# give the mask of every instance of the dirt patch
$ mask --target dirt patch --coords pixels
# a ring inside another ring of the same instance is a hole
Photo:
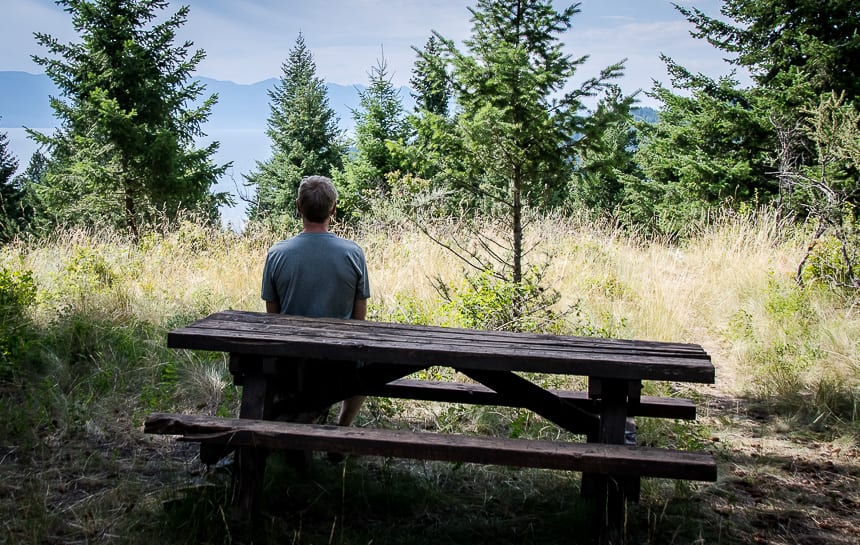
[[[686,484],[670,480],[648,483],[641,504],[632,507],[628,524],[632,543],[855,545],[860,534],[860,448],[855,437],[827,437],[772,414],[739,397],[708,395],[701,402],[700,420],[708,432],[708,448],[718,456],[719,481],[712,484]],[[67,431],[63,436],[45,436],[32,447],[0,445],[0,513],[6,522],[0,524],[0,543],[149,543],[242,542],[223,516],[229,475],[222,470],[216,479],[199,463],[197,445],[144,434],[127,422],[116,422],[117,429]],[[335,528],[346,536],[343,542],[406,543],[454,542],[487,543],[555,543],[575,526],[578,540],[589,527],[589,515],[578,510],[578,476],[561,473],[516,471],[482,466],[471,467],[369,458],[351,462],[348,472],[336,466],[323,467],[323,476],[284,478],[272,485],[273,495],[265,514],[267,538],[289,543],[327,542]],[[352,504],[342,506],[344,494],[356,497]],[[287,489],[297,496],[288,500]]]
[[[827,440],[824,434],[813,434],[802,428],[793,428],[790,421],[777,417],[743,399],[726,397],[715,397],[708,400],[709,415],[702,420],[712,429],[715,448],[719,455],[720,477],[718,483],[702,491],[701,498],[713,510],[713,523],[722,529],[727,542],[781,544],[856,544],[860,535],[860,446],[854,437],[843,437]]]

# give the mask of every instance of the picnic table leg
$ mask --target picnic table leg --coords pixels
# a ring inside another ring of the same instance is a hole
[[[626,514],[626,501],[630,492],[635,497],[638,493],[638,477],[625,478],[609,475],[584,474],[582,482],[582,495],[595,498],[601,519],[600,530],[600,543],[609,544],[623,543]],[[638,387],[638,383],[631,385],[630,381],[613,379],[589,379],[589,395],[600,399],[600,424],[596,434],[588,434],[588,442],[597,442],[609,444],[623,444],[626,424],[628,399],[631,388]]]
[[[258,447],[242,447],[237,449],[236,474],[233,498],[234,506],[244,517],[249,518],[254,512],[255,506],[263,487],[263,479],[267,454],[265,449]],[[262,374],[253,374],[244,376],[240,418],[259,419],[268,419],[271,411],[272,397],[265,378]]]
[[[602,443],[617,444],[623,444],[626,419],[627,386],[626,381],[604,380],[602,386],[602,401],[600,427],[600,439]],[[603,508],[603,518],[604,538],[608,544],[622,543],[623,538],[626,507],[624,491],[624,483],[612,476],[606,476],[603,483],[598,492],[598,500]]]

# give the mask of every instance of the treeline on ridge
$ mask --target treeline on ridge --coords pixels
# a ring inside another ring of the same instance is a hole
[[[370,70],[368,87],[361,92],[354,135],[343,135],[302,34],[283,63],[279,83],[271,90],[268,129],[272,155],[244,177],[250,193],[249,223],[282,230],[293,227],[295,191],[303,175],[321,174],[333,177],[340,191],[338,221],[355,223],[383,204],[420,223],[427,217],[500,217],[509,227],[505,245],[495,256],[465,255],[475,267],[518,284],[530,271],[522,238],[528,213],[582,211],[609,216],[634,229],[680,238],[713,208],[776,207],[785,221],[809,221],[813,227],[809,253],[798,266],[799,281],[810,263],[832,284],[856,289],[859,131],[857,106],[860,8],[851,0],[782,3],[775,0],[726,0],[719,16],[676,5],[696,36],[724,52],[729,62],[750,73],[753,84],[743,88],[732,75],[716,78],[693,72],[664,56],[672,80],[645,91],[659,103],[657,121],[634,120],[636,96],[627,94],[615,83],[625,67],[621,59],[572,87],[571,81],[586,59],[565,54],[562,41],[579,9],[577,4],[559,11],[548,1],[479,0],[469,10],[473,31],[461,47],[436,31],[418,48],[410,82],[416,107],[406,112],[383,57]],[[194,144],[217,99],[189,78],[206,53],[189,43],[175,44],[176,32],[190,16],[187,6],[161,19],[167,1],[62,1],[82,41],[64,45],[48,34],[34,34],[46,56],[33,56],[62,92],[50,102],[60,125],[53,134],[29,133],[41,146],[21,175],[13,176],[19,161],[8,152],[6,134],[0,134],[0,239],[49,232],[59,225],[112,225],[136,238],[151,225],[189,211],[211,223],[230,196],[211,189],[226,167],[212,161],[218,143],[199,149]]]

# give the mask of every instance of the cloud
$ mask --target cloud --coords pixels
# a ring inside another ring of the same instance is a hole
[[[422,47],[433,28],[458,41],[468,33],[468,13],[462,2],[446,0],[433,2],[376,0],[333,0],[326,2],[281,2],[263,1],[238,3],[217,0],[213,3],[197,1],[191,2],[191,16],[182,34],[207,51],[207,58],[199,67],[199,72],[220,79],[229,79],[242,83],[249,83],[280,75],[280,65],[287,57],[299,32],[303,33],[307,45],[314,56],[320,76],[329,81],[340,83],[358,83],[366,80],[366,74],[383,52],[395,76],[395,84],[406,84],[415,58],[412,46]]]
[[[475,4],[461,0],[244,0],[171,0],[165,16],[187,3],[191,8],[187,23],[178,30],[178,40],[190,40],[207,54],[196,74],[241,83],[253,83],[280,75],[280,68],[301,31],[316,62],[319,76],[328,81],[341,84],[366,83],[367,74],[384,53],[394,85],[407,85],[416,58],[412,46],[421,48],[434,30],[458,43],[471,34],[470,14],[466,6]],[[667,1],[614,0],[605,2],[584,2],[572,21],[573,27],[563,36],[568,52],[575,56],[590,55],[589,61],[576,73],[579,80],[596,75],[601,68],[627,57],[624,88],[650,88],[652,79],[668,79],[658,54],[666,53],[688,68],[711,75],[727,73],[729,68],[721,59],[722,55],[705,42],[689,37],[690,25]],[[62,42],[77,41],[69,16],[51,0],[13,0],[0,21],[0,47],[5,52],[0,60],[0,70],[43,71],[28,58],[32,53],[45,54],[31,35],[36,29],[57,37]],[[700,0],[694,4],[709,13],[718,13],[719,0]]]
[[[690,24],[684,20],[676,20],[627,22],[619,20],[613,25],[599,28],[573,29],[566,38],[566,51],[575,57],[589,55],[588,61],[576,74],[583,80],[598,74],[600,69],[626,58],[622,89],[628,93],[638,90],[650,90],[654,80],[669,84],[669,77],[664,64],[660,59],[660,54],[665,53],[681,65],[695,72],[700,72],[711,77],[717,77],[730,73],[735,67],[725,62],[721,53],[705,41],[693,38],[690,34]],[[653,101],[644,95],[640,95],[643,104],[653,105]]]

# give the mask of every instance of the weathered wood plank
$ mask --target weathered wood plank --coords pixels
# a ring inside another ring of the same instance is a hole
[[[366,328],[360,331],[345,331],[336,335],[323,334],[319,331],[306,329],[277,331],[269,329],[259,330],[252,324],[235,324],[231,327],[218,327],[222,324],[210,323],[207,327],[185,328],[172,332],[173,344],[181,341],[183,337],[206,337],[234,343],[260,343],[285,341],[310,343],[331,346],[347,346],[351,348],[373,349],[379,346],[387,346],[418,351],[437,350],[444,346],[444,353],[515,354],[521,357],[538,358],[574,357],[581,360],[625,361],[629,363],[671,361],[678,365],[696,367],[711,362],[707,355],[667,351],[663,353],[652,351],[637,351],[633,346],[626,350],[619,348],[603,349],[559,343],[554,346],[546,344],[538,346],[521,343],[494,341],[477,338],[456,340],[444,337],[420,338],[406,334],[394,336],[382,335]]]
[[[579,471],[607,475],[656,477],[708,481],[715,481],[717,474],[714,458],[709,454],[620,445],[572,443],[412,432],[408,431],[313,425],[245,419],[227,419],[205,416],[156,413],[147,418],[144,429],[146,433],[181,435],[187,440],[212,442],[240,446],[337,452],[345,454],[370,455]]]
[[[261,320],[260,313],[221,313],[169,333],[167,346],[284,357],[372,361],[391,364],[424,365],[444,365],[466,369],[543,372],[605,376],[635,380],[648,379],[713,383],[715,370],[705,351],[636,351],[636,343],[614,344],[611,348],[601,349],[585,346],[580,338],[557,337],[555,344],[545,340],[546,336],[531,336],[527,334],[500,337],[488,336],[486,331],[457,330],[456,339],[444,333],[445,328],[426,328],[415,326],[400,326],[397,334],[380,333],[387,331],[389,324],[278,316],[261,323],[245,319]],[[538,345],[528,343],[533,338],[541,339]],[[578,339],[575,343],[565,344],[565,339]]]
[[[467,370],[459,370],[472,379],[480,382],[486,386],[506,397],[518,399],[524,407],[554,423],[564,429],[573,433],[584,434],[590,433],[599,425],[598,416],[583,410],[578,407],[569,405],[558,397],[520,376],[510,372]]]
[[[445,381],[433,381],[409,379],[401,379],[376,387],[366,389],[361,393],[382,397],[496,406],[523,407],[522,401],[516,396],[504,396],[481,384]],[[630,416],[636,416],[692,420],[696,419],[696,405],[689,399],[648,396],[642,396],[639,403],[630,404],[628,412]],[[584,392],[565,390],[549,389],[548,391],[565,401],[590,412],[595,412],[597,403]]]
[[[340,338],[353,336],[357,338],[367,335],[370,331],[374,336],[401,338],[406,335],[418,342],[435,342],[442,337],[446,343],[474,342],[511,343],[538,349],[542,347],[554,348],[561,346],[586,350],[608,351],[619,350],[629,354],[639,352],[670,357],[677,355],[690,355],[696,357],[708,357],[699,345],[689,344],[579,337],[559,335],[548,335],[474,330],[376,322],[357,323],[350,321],[322,318],[314,318],[234,311],[223,311],[188,325],[186,328],[237,330],[248,328],[255,331],[289,335],[310,333],[322,337],[330,336]]]
[[[628,352],[632,349],[655,352],[659,354],[688,352],[695,355],[708,356],[700,346],[695,344],[634,340],[612,339],[563,335],[521,333],[515,332],[475,330],[459,328],[380,322],[364,322],[357,324],[353,322],[326,318],[312,318],[297,316],[283,316],[274,314],[243,311],[222,311],[188,325],[206,327],[219,322],[233,322],[239,324],[256,324],[255,329],[277,331],[282,328],[294,329],[299,328],[309,328],[324,335],[327,330],[338,336],[356,329],[367,328],[378,334],[384,332],[401,337],[405,334],[418,339],[425,337],[432,339],[443,337],[448,341],[455,341],[459,338],[472,342],[477,332],[480,338],[505,342],[513,341],[518,344],[559,346],[559,344],[609,350],[616,348]]]

